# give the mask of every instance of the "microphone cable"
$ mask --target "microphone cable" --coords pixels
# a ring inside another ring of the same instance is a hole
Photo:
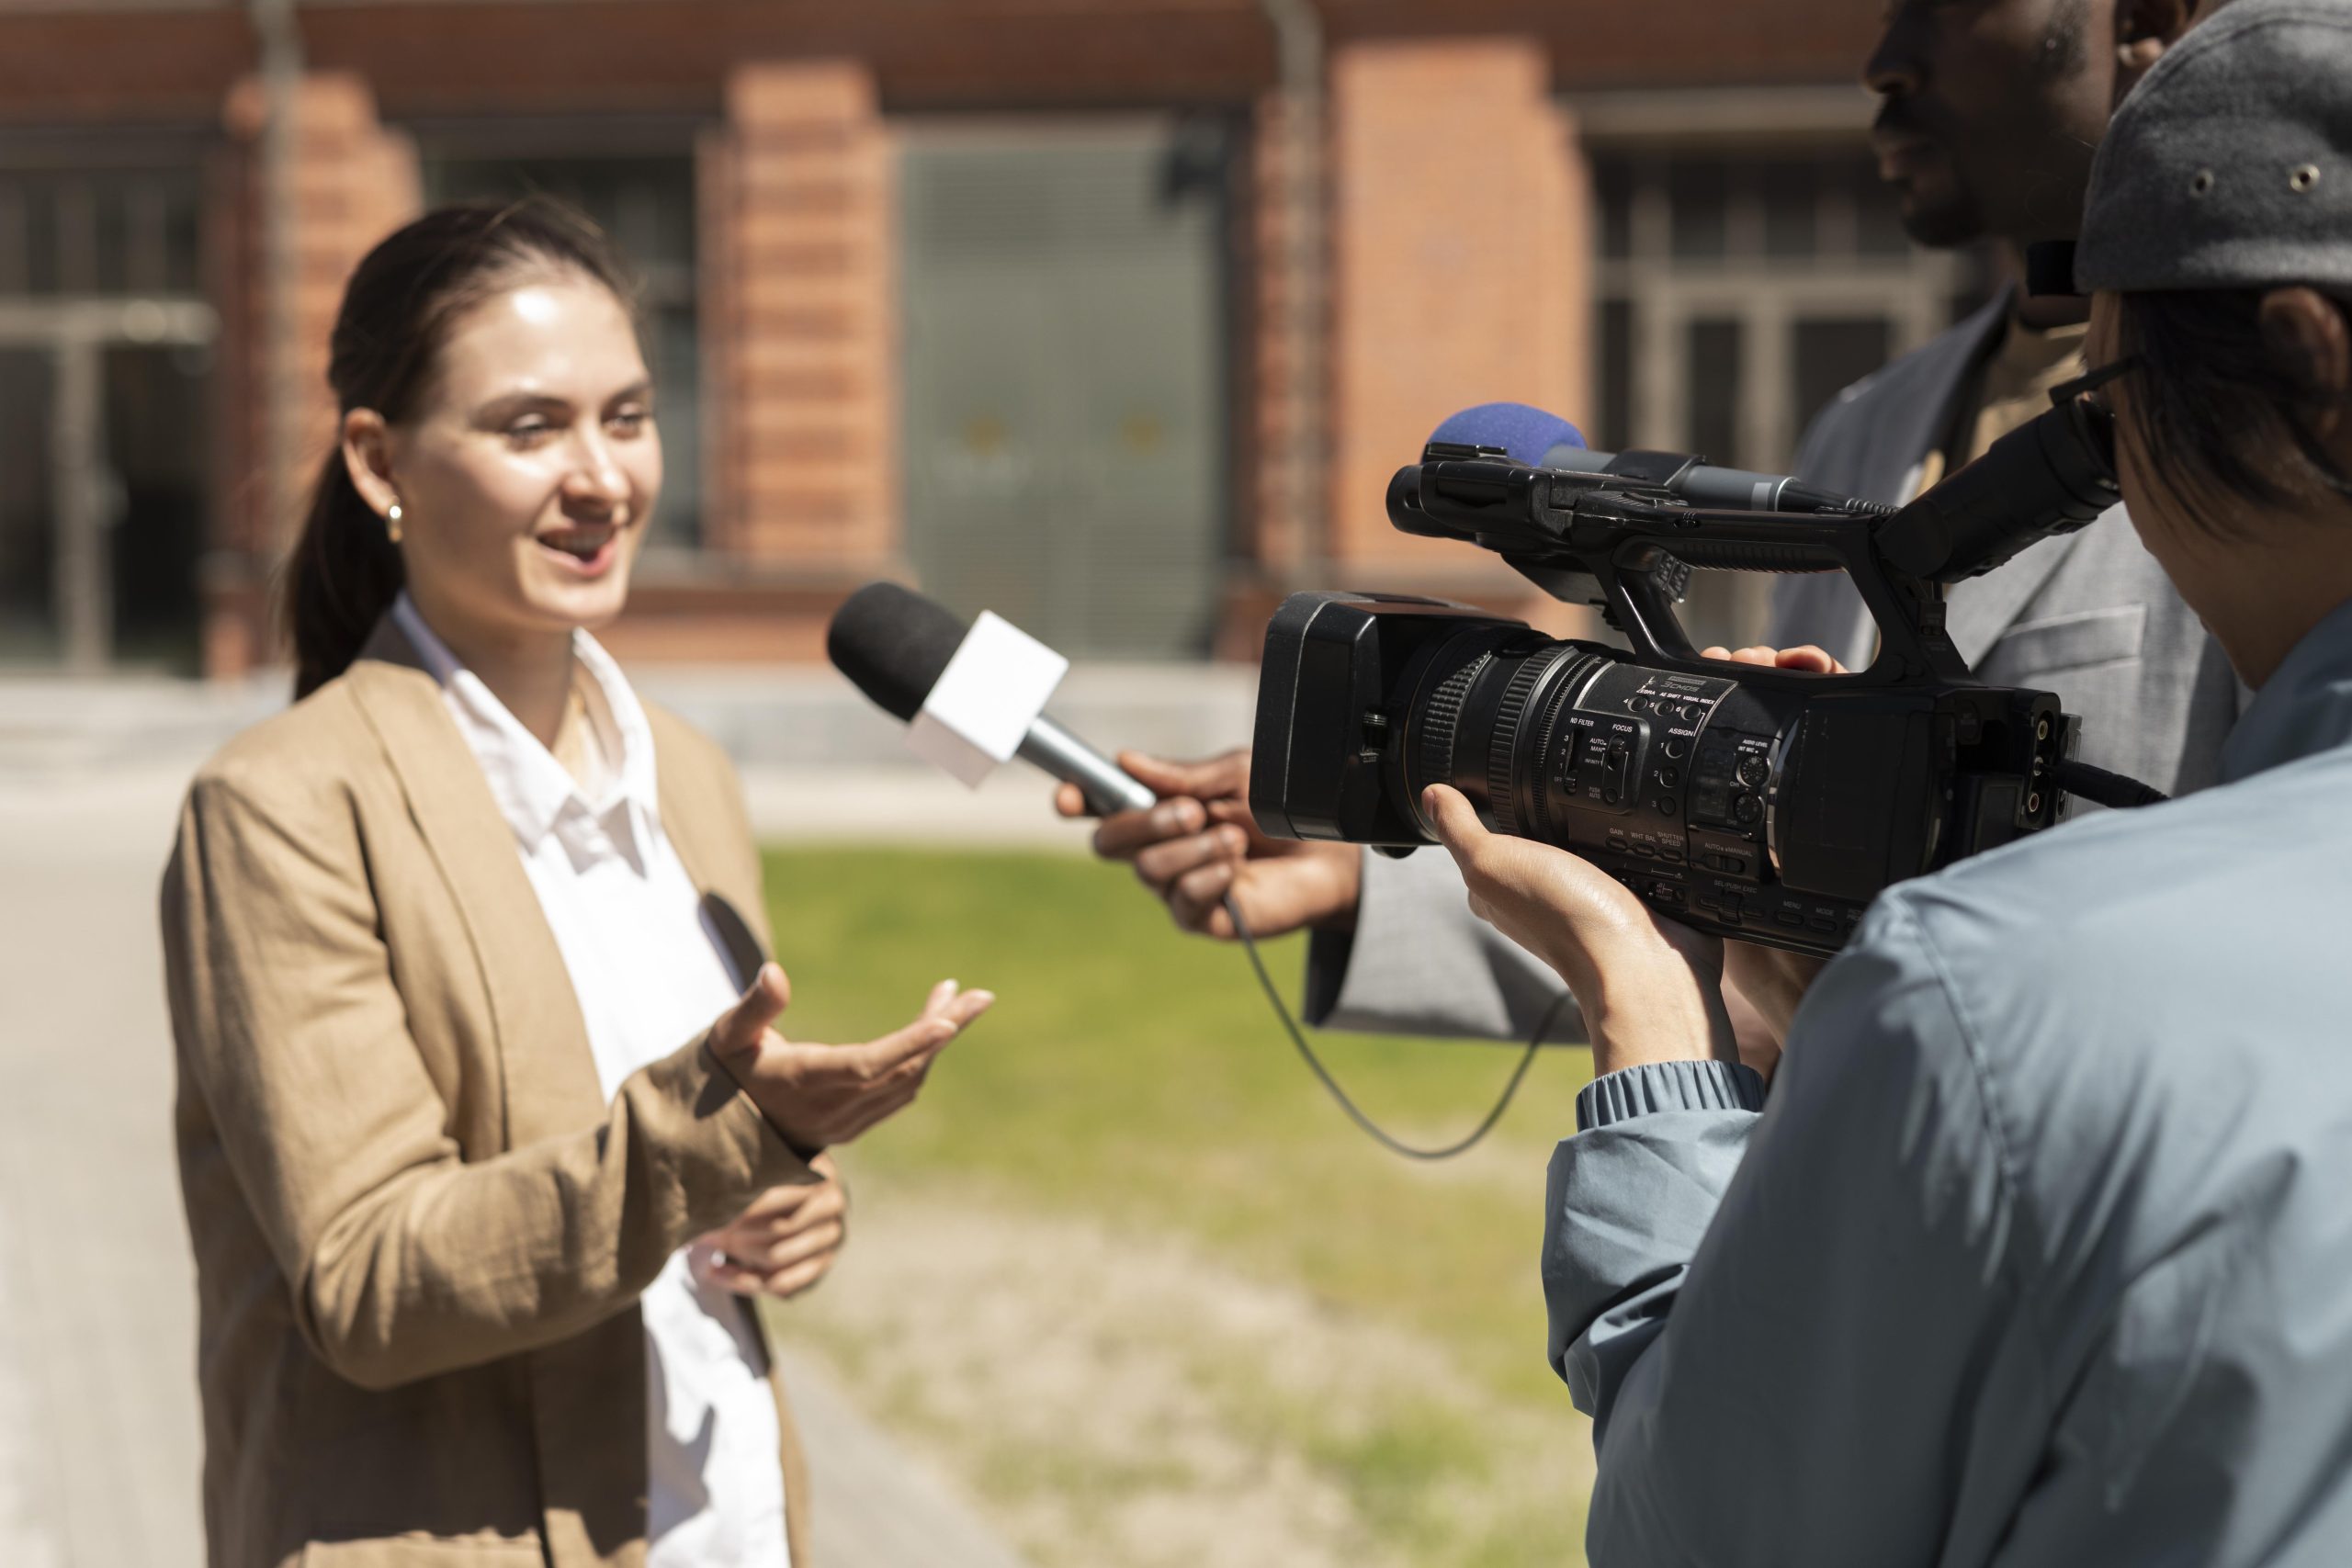
[[[1352,1100],[1312,1048],[1270,975],[1257,942],[1230,891],[1221,899],[1260,985],[1287,1036],[1313,1076],[1344,1113],[1365,1134],[1397,1156],[1422,1161],[1442,1160],[1464,1154],[1485,1139],[1512,1103],[1547,1034],[1572,995],[1564,988],[1544,1012],[1493,1106],[1468,1134],[1451,1144],[1430,1147],[1408,1145],[1380,1126]],[[2112,807],[2128,808],[2163,803],[2170,797],[2138,781],[2069,760],[2058,764],[2054,779],[2060,788]]]
[[[1422,1161],[1436,1161],[1459,1156],[1477,1145],[1492,1131],[1516,1096],[1550,1029],[1571,997],[1565,987],[1545,1010],[1494,1105],[1470,1133],[1452,1144],[1429,1148],[1407,1144],[1383,1129],[1357,1106],[1314,1052],[1271,977],[1256,941],[1230,891],[1222,901],[1262,989],[1289,1038],[1315,1077],[1353,1123],[1373,1140],[1398,1156]]]

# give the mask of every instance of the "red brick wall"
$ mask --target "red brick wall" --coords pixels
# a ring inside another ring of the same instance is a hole
[[[1241,206],[1237,231],[1248,233],[1247,271],[1235,293],[1242,304],[1249,421],[1236,447],[1237,470],[1244,475],[1246,530],[1235,542],[1250,558],[1277,574],[1305,564],[1309,546],[1308,522],[1297,514],[1289,465],[1299,425],[1301,380],[1292,328],[1295,312],[1312,310],[1328,321],[1327,301],[1295,300],[1285,257],[1293,240],[1284,198],[1288,182],[1287,107],[1281,95],[1269,93],[1255,104],[1249,144],[1249,163],[1236,197]]]
[[[1519,36],[1538,41],[1560,86],[1575,89],[1660,85],[1802,83],[1856,80],[1885,7],[1880,0],[1320,0],[1334,42],[1385,38]]]
[[[623,658],[695,662],[821,659],[824,625],[843,596],[865,579],[890,572],[899,555],[895,234],[891,149],[869,71],[854,60],[741,64],[727,78],[724,121],[705,138],[699,155],[703,381],[711,423],[703,524],[706,558],[690,577],[642,569],[628,614],[605,637]]]
[[[1850,80],[1875,28],[1877,0],[1320,0],[1331,49],[1327,150],[1331,286],[1324,364],[1288,364],[1279,215],[1271,201],[1275,50],[1258,0],[351,0],[300,13],[312,82],[304,100],[302,378],[318,388],[327,322],[350,262],[415,200],[415,165],[377,117],[662,111],[701,116],[708,558],[697,579],[656,585],[617,635],[680,658],[808,649],[833,594],[899,558],[893,218],[888,117],[910,112],[1018,113],[1201,105],[1251,113],[1255,152],[1237,180],[1237,547],[1234,627],[1313,565],[1312,523],[1289,513],[1277,473],[1302,374],[1324,376],[1330,457],[1322,543],[1353,582],[1511,596],[1513,581],[1467,551],[1396,536],[1382,514],[1384,485],[1441,416],[1468,402],[1511,396],[1574,413],[1583,407],[1582,169],[1555,96],[1563,88]],[[259,609],[262,575],[286,525],[261,504],[258,276],[251,160],[253,39],[242,6],[51,2],[42,12],[0,11],[0,131],[9,124],[203,123],[233,103],[215,165],[217,276],[223,279],[221,546],[208,589],[215,668],[237,669],[268,647]],[[322,390],[311,423],[326,435]]]
[[[1274,49],[1257,0],[379,0],[304,8],[300,18],[311,66],[365,72],[390,114],[648,107],[718,109],[727,72],[741,60],[854,59],[866,62],[889,109],[1245,102],[1274,82]],[[1564,87],[1852,79],[1877,25],[1879,0],[1320,0],[1334,44],[1385,38],[1518,36],[1536,40]],[[70,118],[202,119],[254,56],[243,6],[50,2],[41,12],[0,16],[0,121]]]
[[[837,574],[883,569],[898,552],[895,247],[889,150],[870,73],[854,62],[750,65],[729,79],[726,200],[707,232],[726,257],[727,276],[704,338],[723,354],[722,411],[729,502],[716,542],[741,559],[823,569]]]
[[[306,76],[297,94],[291,185],[295,286],[291,341],[280,367],[301,394],[295,468],[280,512],[265,468],[271,450],[267,363],[270,336],[260,146],[265,104],[258,81],[248,77],[232,87],[222,115],[230,143],[217,165],[215,187],[227,205],[213,223],[213,275],[222,323],[220,349],[223,420],[212,560],[208,564],[204,638],[207,671],[231,676],[277,656],[267,599],[270,577],[299,524],[300,506],[335,437],[335,407],[326,378],[329,338],[346,279],[367,250],[419,209],[417,155],[405,138],[383,130],[366,81],[345,72]]]
[[[1334,276],[1330,552],[1339,561],[1456,568],[1464,547],[1397,534],[1385,519],[1385,492],[1396,468],[1411,459],[1438,421],[1466,405],[1508,399],[1571,413],[1583,406],[1584,310],[1573,282],[1586,247],[1579,178],[1566,124],[1549,96],[1547,62],[1532,39],[1440,40],[1351,44],[1338,52],[1331,70]]]

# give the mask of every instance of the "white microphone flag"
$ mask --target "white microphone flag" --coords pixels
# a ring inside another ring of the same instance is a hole
[[[982,611],[933,687],[907,731],[910,750],[976,790],[996,766],[1012,758],[1069,669],[1069,660],[993,613]]]

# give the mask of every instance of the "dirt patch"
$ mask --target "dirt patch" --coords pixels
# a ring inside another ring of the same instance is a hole
[[[1246,1277],[1180,1244],[1072,1221],[1005,1213],[948,1197],[898,1191],[863,1202],[845,1258],[825,1287],[785,1312],[783,1332],[826,1359],[864,1406],[904,1444],[948,1472],[1038,1568],[1162,1568],[1212,1562],[1236,1568],[1381,1568],[1391,1563],[1559,1562],[1571,1555],[1589,1473],[1589,1432],[1562,1402],[1554,1418],[1502,1405],[1458,1374],[1439,1348],[1407,1333],[1330,1310],[1299,1289]]]

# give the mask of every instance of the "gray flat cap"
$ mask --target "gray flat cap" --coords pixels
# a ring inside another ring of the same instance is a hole
[[[2074,268],[2078,288],[2135,291],[2256,287],[2294,283],[2352,288],[2352,0],[2234,0],[2186,35],[2144,77],[2119,107],[2096,157]]]

